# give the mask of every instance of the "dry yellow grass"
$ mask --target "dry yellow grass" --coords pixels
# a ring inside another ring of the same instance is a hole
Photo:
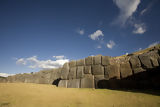
[[[160,107],[160,96],[153,95],[149,94],[139,93],[128,92],[111,90],[103,89],[84,89],[62,88],[58,88],[52,85],[35,84],[19,83],[0,83],[0,107]]]

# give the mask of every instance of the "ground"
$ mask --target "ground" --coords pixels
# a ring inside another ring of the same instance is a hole
[[[41,84],[21,83],[0,83],[0,107],[160,107],[160,97],[158,94],[152,93],[153,94],[128,91],[109,90],[107,89],[84,89],[64,88],[57,88],[56,86],[50,85]]]

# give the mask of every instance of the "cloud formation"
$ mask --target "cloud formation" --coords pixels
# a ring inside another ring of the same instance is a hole
[[[83,35],[84,35],[85,32],[84,29],[78,29],[77,32],[78,34]]]
[[[109,49],[111,49],[116,45],[114,41],[110,40],[106,45]]]
[[[14,74],[2,73],[0,73],[1,78],[2,77],[6,77],[11,76],[16,74]]]
[[[120,10],[120,13],[118,17],[118,23],[121,23],[123,26],[129,18],[132,17],[133,13],[137,10],[139,3],[140,5],[140,0],[113,0],[113,1]]]
[[[101,30],[97,30],[97,31],[90,35],[88,36],[93,40],[99,40],[99,37],[102,36],[103,38],[104,35],[102,31]]]
[[[53,56],[53,58],[60,59],[64,59],[66,57],[63,55],[59,56]]]
[[[64,63],[69,62],[69,59],[67,59],[63,56],[53,56],[57,59],[55,60],[49,60],[51,59],[47,60],[38,60],[37,56],[32,56],[34,57],[25,58],[21,58],[17,59],[16,64],[26,65],[30,68],[34,68],[47,69],[57,68],[63,66]]]
[[[151,44],[147,47],[149,48],[155,46],[159,44],[159,42],[155,42]]]
[[[142,34],[146,32],[146,28],[145,24],[134,24],[135,29],[133,31],[134,34]]]

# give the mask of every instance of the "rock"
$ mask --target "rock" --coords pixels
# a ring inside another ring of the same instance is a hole
[[[104,75],[104,67],[100,65],[94,65],[92,66],[93,74],[94,75]]]
[[[77,60],[76,64],[78,65],[76,66],[84,66],[85,64],[85,60],[83,59],[79,59],[81,60]]]
[[[80,88],[80,79],[75,79],[71,80],[68,80],[68,83],[67,88]]]
[[[91,74],[92,73],[91,70],[91,66],[85,66],[84,74]]]
[[[96,55],[98,56],[94,56],[93,59],[95,65],[103,63],[102,62],[102,55]]]
[[[102,65],[109,65],[110,63],[110,57],[108,56],[102,56]]]
[[[67,86],[68,80],[60,80],[58,86],[58,87],[62,87],[67,88]]]
[[[109,76],[107,77],[110,79],[114,79],[112,78],[116,79],[120,79],[120,67],[117,63],[117,65],[111,65],[105,66],[105,77]]]
[[[89,76],[89,75],[81,79],[81,88],[95,88],[94,81],[94,79],[92,75]]]
[[[82,66],[78,66],[77,69],[77,79],[82,78],[83,78],[84,74],[84,67]]]
[[[100,88],[104,86],[99,86],[102,84],[98,82],[101,80],[105,80],[104,75],[96,75],[94,76],[95,84],[95,88]]]
[[[70,70],[69,75],[69,79],[76,79],[76,72],[77,68],[75,67],[71,67]]]
[[[76,61],[73,60],[69,62],[69,67],[76,67]]]
[[[129,62],[125,62],[127,63],[120,64],[120,70],[122,79],[123,78],[125,78],[132,75],[132,70],[130,66]]]
[[[143,68],[148,69],[152,68],[152,63],[151,65],[150,56],[149,58],[148,54],[141,54],[140,56],[139,54],[140,61],[141,59],[142,66]]]
[[[65,63],[62,68],[61,73],[61,79],[67,80],[68,79],[69,71],[69,63]]]
[[[88,65],[92,65],[93,63],[93,58],[94,57],[90,56],[86,58],[85,59],[85,64]]]

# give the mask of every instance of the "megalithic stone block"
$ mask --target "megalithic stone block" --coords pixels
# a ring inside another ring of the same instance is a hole
[[[80,88],[80,79],[74,79],[72,80],[68,80],[67,88]]]
[[[139,55],[139,57],[143,67],[146,69],[149,68],[153,68],[151,62],[150,58],[146,53],[144,54]]]
[[[81,60],[77,60],[76,63],[77,66],[84,66],[85,64],[85,59],[79,59]]]
[[[114,79],[112,78],[116,79],[120,79],[120,65],[118,64],[116,65],[111,65],[105,66],[105,76],[109,75],[108,76],[109,79]]]
[[[84,66],[78,66],[77,69],[77,79],[83,78],[84,74]]]
[[[94,75],[104,75],[104,67],[100,65],[94,65],[92,66],[93,74]]]
[[[69,67],[76,67],[76,62],[77,61],[73,60],[69,62]]]
[[[68,80],[60,80],[58,86],[58,87],[62,87],[67,88],[67,86]]]
[[[94,81],[94,77],[91,75],[87,75],[89,76],[85,76],[85,77],[81,79],[81,88],[95,88]]]
[[[100,81],[105,80],[106,80],[104,76],[105,75],[96,75],[94,76],[95,84],[95,88],[103,88],[98,84],[101,84]]]
[[[93,59],[95,65],[100,64],[102,64],[102,55],[96,55],[98,56],[94,56]]]
[[[61,79],[66,79],[64,80],[68,79],[69,71],[69,63],[65,63],[62,68],[61,73]]]
[[[88,65],[92,65],[93,63],[93,58],[94,57],[90,56],[86,58],[85,59],[85,64]]]
[[[69,79],[76,79],[76,77],[77,67],[71,67],[70,70],[68,77],[69,75]]]
[[[91,66],[85,66],[84,69],[84,74],[91,74],[92,73],[91,70]]]
[[[133,75],[132,72],[131,66],[130,66],[129,62],[125,62],[127,63],[120,64],[120,70],[122,78],[125,78],[129,76]]]
[[[102,56],[102,65],[109,65],[110,63],[110,57],[108,56]]]

